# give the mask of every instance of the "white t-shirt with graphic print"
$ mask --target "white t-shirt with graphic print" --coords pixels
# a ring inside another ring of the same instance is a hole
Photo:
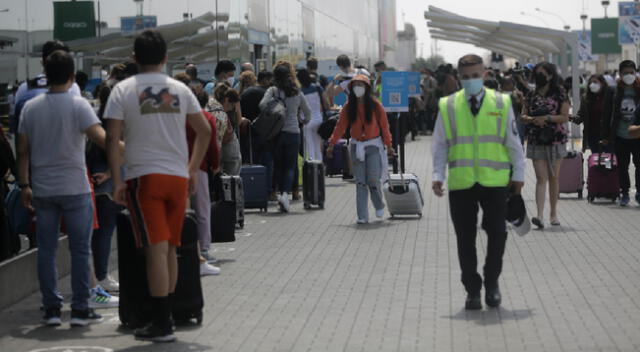
[[[188,151],[186,135],[186,115],[200,112],[201,108],[196,97],[186,85],[162,73],[143,73],[131,77],[117,84],[112,91],[108,100],[104,115],[106,119],[124,120],[125,163],[126,175],[127,180],[151,174],[161,174],[188,178]]]

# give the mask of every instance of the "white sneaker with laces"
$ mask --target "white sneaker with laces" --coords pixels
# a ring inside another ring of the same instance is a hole
[[[111,295],[104,290],[100,285],[90,290],[89,307],[93,309],[108,308],[115,308],[119,306],[119,297]]]
[[[378,209],[380,210],[376,210],[375,213],[376,217],[380,220],[382,220],[384,216],[384,209]]]
[[[221,271],[219,267],[214,266],[206,262],[204,262],[200,264],[200,275],[202,276],[219,275]]]
[[[107,276],[104,280],[98,282],[98,285],[108,292],[114,293],[118,293],[119,291],[119,282],[114,279],[111,276]]]

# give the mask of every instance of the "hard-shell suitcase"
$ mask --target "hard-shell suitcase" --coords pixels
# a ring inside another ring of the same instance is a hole
[[[241,229],[244,225],[243,202],[244,197],[243,194],[242,179],[238,176],[216,175],[213,183],[216,195],[212,204],[211,211],[212,242],[215,243],[235,242],[235,230],[236,224],[240,224]]]
[[[561,165],[559,179],[559,189],[560,193],[577,193],[580,200],[583,196],[584,177],[583,170],[583,154],[579,151],[571,150],[573,151],[568,152],[567,156],[562,160]]]
[[[587,186],[588,194],[587,198],[589,202],[593,202],[597,198],[610,198],[614,203],[620,194],[618,162],[616,155],[612,153],[595,153],[590,155],[588,162],[588,169]]]
[[[172,312],[174,321],[178,325],[189,324],[194,318],[197,324],[201,324],[203,315],[204,301],[200,277],[200,264],[198,246],[198,234],[196,217],[194,211],[188,211],[186,215],[182,233],[181,246],[177,248],[178,270],[178,277],[173,301]]]
[[[324,165],[321,161],[315,160],[305,160],[303,166],[303,194],[304,208],[309,209],[313,205],[317,205],[320,209],[324,209],[325,195],[325,179],[324,181],[325,174]]]
[[[152,315],[144,249],[136,247],[129,212],[125,210],[117,214],[117,236],[119,279],[120,284],[119,295],[120,299],[118,308],[120,321],[127,328],[134,329],[145,325],[150,322]],[[177,249],[178,259],[178,279],[173,304],[173,314],[176,321],[185,322],[193,318],[201,322],[202,318],[203,297],[200,283],[199,258],[197,247],[197,230],[195,214],[189,210],[185,217],[182,234],[182,246]]]
[[[398,215],[418,215],[421,219],[424,203],[424,199],[417,176],[409,173],[405,173],[405,158],[404,141],[402,140],[399,146],[400,173],[389,175],[389,179],[383,184],[383,191],[389,212],[392,218]]]
[[[249,133],[249,164],[241,166],[240,175],[243,181],[244,205],[244,209],[259,209],[262,211],[267,212],[268,208],[269,188],[266,166],[253,164],[253,153],[252,138]]]
[[[346,140],[339,140],[335,146],[333,150],[332,156],[329,158],[324,158],[326,169],[326,175],[331,177],[337,175],[342,175],[343,171],[343,163],[344,165],[342,148],[341,146],[346,144]]]

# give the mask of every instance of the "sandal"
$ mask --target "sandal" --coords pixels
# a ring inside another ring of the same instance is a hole
[[[532,223],[539,229],[544,229],[544,225],[542,221],[536,217],[533,217],[531,220]]]

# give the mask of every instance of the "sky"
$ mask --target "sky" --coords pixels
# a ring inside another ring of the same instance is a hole
[[[397,19],[398,29],[404,29],[403,20],[412,23],[417,30],[418,44],[418,56],[429,57],[434,46],[429,37],[424,13],[430,5],[465,16],[492,21],[507,21],[531,25],[562,29],[564,20],[574,29],[582,29],[580,15],[583,11],[590,17],[604,17],[604,11],[598,0],[433,0],[397,0]],[[24,29],[25,23],[25,1],[29,16],[29,29],[53,29],[52,0],[0,0],[0,10],[9,8],[9,12],[0,12],[0,29]],[[181,21],[183,12],[203,13],[211,8],[212,0],[145,0],[145,12],[157,14],[160,24]],[[132,0],[100,0],[102,19],[108,21],[110,25],[119,26],[119,17],[125,14],[135,14],[136,8]],[[470,52],[485,53],[481,50],[469,45],[438,41],[437,46],[437,53],[445,57],[448,62],[456,62],[459,57]],[[611,17],[617,16],[617,1],[612,1],[608,13]],[[536,8],[556,15],[538,12]]]

